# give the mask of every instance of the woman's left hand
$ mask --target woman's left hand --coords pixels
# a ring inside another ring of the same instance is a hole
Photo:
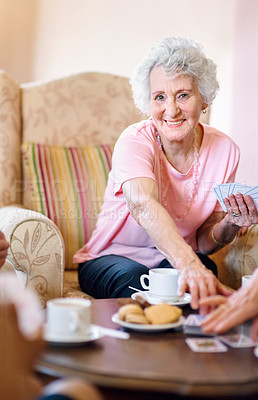
[[[229,221],[233,224],[242,227],[249,227],[254,224],[258,224],[258,213],[257,208],[252,198],[248,195],[243,195],[240,193],[235,194],[237,195],[230,194],[228,198],[224,198],[223,200],[227,210],[228,214]]]
[[[221,294],[225,296],[229,296],[233,293],[221,283],[211,271],[204,267],[196,267],[190,266],[181,270],[179,274],[178,285],[178,292],[179,296],[183,296],[186,290],[189,290],[191,297],[191,307],[196,310],[199,306],[199,300],[208,296],[212,296],[217,294]],[[213,308],[209,305],[200,305],[200,314],[206,314]]]

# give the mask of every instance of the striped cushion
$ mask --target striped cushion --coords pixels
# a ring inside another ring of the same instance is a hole
[[[31,143],[24,143],[22,148],[25,189],[28,188],[24,196],[24,206],[42,213],[47,216],[59,227],[64,239],[66,251],[66,269],[76,269],[72,262],[73,255],[84,243],[88,241],[95,226],[97,217],[101,207],[108,176],[111,166],[112,146],[108,145],[77,147],[60,147]]]

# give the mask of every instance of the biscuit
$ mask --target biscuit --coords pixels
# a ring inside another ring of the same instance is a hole
[[[166,324],[178,321],[178,320],[182,314],[182,310],[178,307],[167,304],[168,303],[162,303],[164,304],[155,305],[145,308],[144,312],[146,316],[146,317],[151,324]]]
[[[139,305],[135,304],[126,304],[119,309],[118,314],[119,319],[124,320],[125,320],[126,315],[131,314],[145,315],[144,314],[143,310]]]
[[[149,324],[149,322],[145,316],[146,315],[134,314],[127,314],[125,317],[125,321],[129,323],[142,324]]]

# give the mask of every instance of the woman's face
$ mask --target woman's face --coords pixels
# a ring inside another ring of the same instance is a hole
[[[163,142],[170,141],[181,141],[193,134],[198,123],[201,111],[208,106],[203,100],[202,97],[194,80],[190,75],[180,75],[173,77],[168,77],[161,67],[156,67],[151,71],[150,78],[150,88],[151,94],[150,109],[151,115]]]

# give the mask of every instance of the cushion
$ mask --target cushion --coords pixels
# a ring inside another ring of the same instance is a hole
[[[40,212],[48,217],[60,228],[65,244],[66,269],[76,269],[77,265],[72,263],[73,254],[88,241],[96,224],[97,217],[100,212],[108,176],[111,166],[111,160],[113,148],[111,145],[91,145],[83,147],[60,147],[31,143],[25,143],[21,145],[23,160],[24,184],[24,197],[23,202],[25,207]]]

